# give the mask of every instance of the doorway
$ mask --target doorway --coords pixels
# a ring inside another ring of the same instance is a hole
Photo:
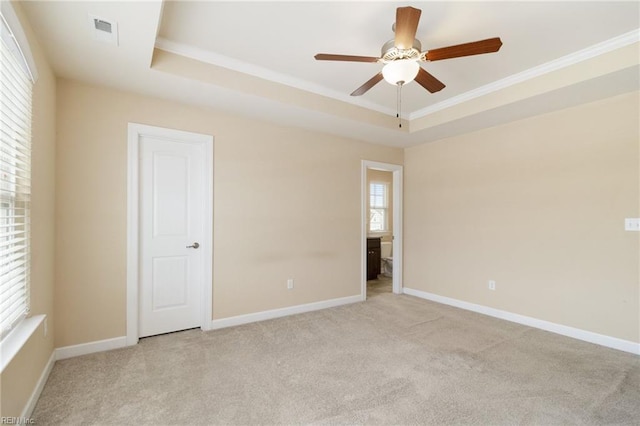
[[[367,300],[367,276],[372,274],[367,269],[367,261],[369,249],[373,242],[367,238],[370,234],[369,221],[369,183],[367,177],[369,171],[383,171],[392,173],[391,194],[391,214],[390,222],[392,233],[388,239],[391,246],[392,260],[387,259],[386,267],[392,271],[392,293],[397,294],[402,294],[402,205],[403,201],[402,192],[403,167],[399,165],[363,160],[361,167],[361,242],[361,294],[362,300]]]
[[[128,236],[127,259],[127,345],[133,345],[142,337],[197,327],[210,330],[212,305],[212,178],[213,136],[130,123],[128,145]]]

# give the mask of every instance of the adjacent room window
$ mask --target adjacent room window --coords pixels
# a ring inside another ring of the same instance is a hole
[[[0,72],[0,271],[0,339],[4,337],[9,331],[29,313],[30,249],[30,213],[31,151],[32,77],[21,50],[3,17],[1,23]]]
[[[388,202],[389,184],[384,182],[371,182],[369,189],[370,204],[369,207],[370,211],[369,218],[369,232],[387,232],[389,228],[388,225]]]

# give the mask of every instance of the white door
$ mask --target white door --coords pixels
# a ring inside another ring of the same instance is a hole
[[[204,176],[203,147],[199,144],[142,135],[139,140],[140,171],[139,175],[140,265],[139,310],[139,337],[143,337],[201,326],[203,266],[202,248],[204,223]]]

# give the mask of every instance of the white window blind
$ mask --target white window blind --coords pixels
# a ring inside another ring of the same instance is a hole
[[[15,325],[29,313],[30,249],[31,125],[32,103],[32,81],[22,53],[4,19],[0,19],[1,23],[0,70],[0,334],[0,338],[4,337]]]
[[[371,182],[369,190],[370,203],[369,206],[370,210],[369,231],[372,232],[386,232],[388,228],[388,183],[378,182]]]

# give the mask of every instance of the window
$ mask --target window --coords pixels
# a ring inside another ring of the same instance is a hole
[[[1,20],[0,66],[0,270],[0,338],[4,337],[13,327],[29,313],[30,249],[30,195],[31,163],[31,127],[32,77],[21,50],[8,26],[3,16]]]
[[[370,182],[369,193],[370,200],[369,207],[370,211],[369,218],[369,232],[387,232],[389,228],[388,225],[388,192],[389,184],[382,182]]]

